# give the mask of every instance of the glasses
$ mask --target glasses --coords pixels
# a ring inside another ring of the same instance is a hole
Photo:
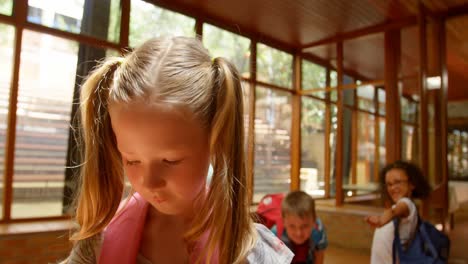
[[[392,183],[389,182],[385,183],[386,188],[389,189],[395,186],[395,187],[399,187],[403,185],[403,184],[408,182],[408,180],[397,180]]]

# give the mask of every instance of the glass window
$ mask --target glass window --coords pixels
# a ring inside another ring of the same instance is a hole
[[[449,175],[450,179],[455,180],[468,180],[468,135],[467,131],[459,130],[453,130],[448,133],[448,163]]]
[[[386,132],[385,130],[386,126],[386,122],[385,118],[381,117],[379,119],[378,117],[379,125],[379,145],[380,143],[378,155],[379,153],[379,167],[375,176],[378,182],[378,171],[379,173],[381,169],[383,169],[386,164]]]
[[[326,68],[308,61],[306,60],[302,60],[302,89],[304,90],[322,88],[326,88],[326,75],[327,73]],[[321,98],[325,98],[325,91],[319,91],[313,94],[313,95]]]
[[[384,89],[379,88],[378,90],[377,88],[378,96],[378,110],[380,115],[385,115],[386,113],[386,94]]]
[[[250,76],[250,41],[249,39],[214,26],[207,24],[203,24],[203,40],[205,47],[207,47],[213,57],[224,57],[230,60],[237,68],[242,77],[249,78]]]
[[[62,1],[48,0],[28,0],[28,21],[34,23],[74,33],[80,33],[115,42],[119,42],[120,30],[120,21],[121,13],[119,0],[103,1],[87,1],[85,7],[85,0],[66,0]],[[99,24],[94,22],[99,20]]]
[[[9,15],[9,17],[12,13],[13,0],[12,2],[12,0],[0,0],[0,13],[5,15]]]
[[[25,30],[23,34],[23,44],[21,52],[20,77],[18,96],[14,169],[13,188],[12,218],[55,216],[62,214],[62,206],[64,182],[64,175],[66,160],[73,93],[75,82],[78,59],[78,43],[71,41],[32,31]]]
[[[333,70],[331,70],[330,73],[330,86],[336,88],[337,86],[337,72]],[[337,93],[336,89],[330,92],[330,100],[334,102],[338,101],[337,100]]]
[[[0,63],[0,147],[0,194],[3,194],[4,186],[4,178],[3,180],[4,172],[5,152],[7,128],[7,123],[9,102],[9,98],[12,74],[13,62],[13,53],[15,30],[13,26],[2,24],[0,24],[0,35],[3,36],[0,40],[0,61],[3,63]],[[3,216],[3,195],[0,196],[0,220]]]
[[[293,59],[292,55],[267,46],[258,42],[257,47],[257,80],[260,81],[277,85],[283,87],[288,88],[292,88],[292,63]]]
[[[328,145],[330,149],[330,183],[329,181],[330,187],[330,197],[334,197],[336,188],[335,183],[335,179],[336,179],[334,171],[335,171],[335,162],[336,152],[337,130],[337,108],[335,104],[331,104],[329,105],[331,114],[330,117],[331,118],[330,123],[330,133]]]
[[[130,26],[129,41],[130,46],[135,47],[152,37],[158,37],[167,35],[170,36],[195,36],[195,19],[186,16],[178,13],[163,9],[145,1],[139,0],[131,0]]]
[[[255,157],[254,180],[254,194],[253,201],[258,202],[265,194],[283,192],[288,192],[290,188],[290,159],[291,105],[291,96],[288,92],[277,91],[263,87],[257,87],[256,92],[255,141]]]
[[[402,124],[402,149],[401,147],[402,155],[402,159],[412,161],[410,160],[415,160],[415,153],[414,153],[417,141],[417,136],[415,126],[411,125]]]
[[[374,99],[374,97],[375,87],[371,85],[366,85],[362,86],[357,87],[358,105],[359,108],[367,111],[374,112],[375,112]]]
[[[300,189],[315,197],[323,197],[325,194],[324,188],[325,170],[325,148],[326,144],[325,139],[325,131],[326,119],[325,115],[326,105],[324,102],[306,97],[302,97],[301,133],[301,158],[300,181]]]
[[[361,186],[367,186],[371,183],[376,182],[376,176],[374,172],[375,156],[375,118],[373,115],[361,112],[358,112],[357,115],[358,121],[357,138],[358,142],[357,147],[357,173],[355,182],[350,183],[355,184]],[[359,194],[359,189],[356,193]],[[365,189],[361,191],[366,192]]]
[[[406,122],[415,123],[417,119],[417,113],[418,103],[410,100],[405,97],[401,97],[400,103],[401,105],[401,119]]]

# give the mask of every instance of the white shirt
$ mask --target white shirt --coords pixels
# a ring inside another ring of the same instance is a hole
[[[392,264],[392,248],[394,237],[394,225],[392,221],[383,226],[375,229],[372,243],[371,252],[371,259],[370,264]]]
[[[413,238],[416,231],[418,219],[418,215],[417,210],[415,205],[409,198],[403,197],[394,205],[391,207],[394,208],[399,203],[405,203],[409,209],[409,213],[408,217],[400,218],[399,227],[399,235],[401,243],[405,248]]]
[[[392,264],[392,251],[394,236],[394,226],[393,221],[391,221],[384,226],[375,229],[373,239],[371,250],[371,264]],[[411,240],[414,236],[416,230],[418,218],[417,210],[415,204],[408,198],[405,197],[400,199],[397,203],[403,202],[408,206],[409,212],[409,216],[400,219],[399,228],[399,232],[400,240],[403,246],[407,246],[407,245]],[[396,204],[391,207],[393,208],[397,205]]]

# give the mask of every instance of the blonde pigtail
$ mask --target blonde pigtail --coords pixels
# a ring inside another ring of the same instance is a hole
[[[220,263],[238,263],[242,262],[253,245],[255,239],[252,221],[250,216],[246,185],[246,174],[243,148],[244,142],[242,91],[239,75],[235,67],[223,58],[216,58],[212,63],[213,74],[214,116],[211,123],[211,133],[210,146],[214,171],[210,188],[204,208],[199,214],[199,218],[210,216],[205,222],[210,234],[208,245],[205,251],[205,255],[209,261],[217,249]],[[203,219],[201,219],[197,222],[203,223]]]
[[[72,236],[71,240],[80,240],[88,238],[100,233],[111,220],[117,209],[122,196],[124,182],[120,154],[116,148],[115,137],[111,125],[108,108],[108,101],[110,89],[114,83],[114,75],[122,62],[122,58],[115,58],[107,61],[93,71],[81,88],[81,119],[82,127],[81,136],[84,143],[84,156],[81,171],[81,178],[79,194],[77,202],[76,217],[79,230]]]

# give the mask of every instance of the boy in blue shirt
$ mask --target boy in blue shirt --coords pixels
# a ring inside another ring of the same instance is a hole
[[[316,217],[315,210],[315,203],[312,197],[302,191],[295,191],[290,193],[283,199],[281,207],[282,213],[282,223],[278,223],[271,228],[272,232],[276,234],[291,250],[295,255],[292,264],[324,264],[324,252],[328,244],[326,232],[320,219]]]

